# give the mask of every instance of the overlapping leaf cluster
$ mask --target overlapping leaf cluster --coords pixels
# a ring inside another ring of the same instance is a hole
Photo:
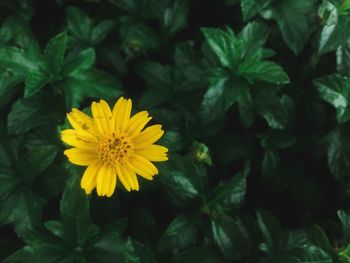
[[[0,260],[6,263],[17,262],[124,262],[129,263],[176,262],[248,262],[275,263],[316,262],[350,262],[350,78],[350,0],[228,0],[214,1],[180,0],[119,0],[53,1],[0,1]],[[153,182],[141,182],[141,192],[128,193],[119,187],[114,197],[108,200],[85,195],[78,185],[82,170],[69,164],[62,154],[64,146],[59,139],[59,131],[66,126],[65,113],[75,106],[85,111],[92,100],[104,99],[112,104],[122,95],[132,98],[135,110],[148,110],[166,131],[161,143],[170,149],[170,161],[158,165],[160,173]]]

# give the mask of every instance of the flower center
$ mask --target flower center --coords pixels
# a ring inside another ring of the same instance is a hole
[[[109,135],[100,137],[99,142],[97,149],[98,156],[103,162],[107,162],[112,165],[120,164],[128,160],[131,155],[133,151],[133,145],[129,137],[122,134],[117,136],[114,132]]]

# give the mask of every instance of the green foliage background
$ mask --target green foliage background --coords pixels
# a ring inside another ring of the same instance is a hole
[[[1,0],[0,5],[0,258],[4,263],[21,262],[52,262],[209,263],[231,262],[262,263],[350,262],[350,140],[350,0],[342,0],[104,0],[69,1],[59,0]],[[158,165],[160,173],[152,182],[141,181],[141,191],[128,193],[120,187],[111,199],[85,195],[78,185],[83,169],[70,164],[62,154],[65,147],[59,139],[59,131],[66,125],[65,114],[73,107],[87,109],[92,101],[103,98],[112,104],[122,95],[132,98],[135,111],[148,110],[166,131],[160,143],[170,148],[170,161]]]

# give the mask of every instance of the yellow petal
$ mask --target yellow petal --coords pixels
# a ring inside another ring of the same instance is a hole
[[[129,123],[132,106],[132,103],[130,99],[127,100],[122,97],[120,98],[119,98],[113,109],[113,120],[115,129],[120,132],[123,132]]]
[[[137,136],[133,139],[134,147],[136,149],[142,149],[147,147],[151,145],[158,140],[162,136],[164,132],[161,128],[163,126],[159,125],[153,125],[147,128]]]
[[[85,114],[77,109],[73,108],[72,112],[66,114],[68,120],[73,128],[78,131],[86,137],[91,138],[91,139],[96,138],[96,136],[97,130],[95,125],[94,122],[92,122],[90,117]]]
[[[94,117],[94,120],[96,124],[97,128],[101,134],[107,134],[109,133],[111,128],[110,123],[111,125],[112,115],[111,110],[108,105],[104,100],[100,100],[100,102],[92,102],[91,107],[92,116]]]
[[[139,169],[139,167],[137,167],[133,164],[135,163],[127,162],[126,164],[127,168],[131,169],[129,170],[136,173],[144,178],[148,180],[153,180],[152,174],[150,174],[144,171]]]
[[[86,194],[90,194],[92,191],[96,186],[96,180],[98,172],[102,164],[99,160],[97,160],[95,161],[89,165],[85,171],[81,180],[81,188],[85,190]]]
[[[137,191],[139,190],[139,186],[135,172],[132,171],[124,165],[121,165],[120,168],[121,172],[127,180],[128,181],[130,186],[132,190],[136,190]]]
[[[146,148],[140,149],[135,150],[135,153],[147,159],[147,160],[157,162],[164,161],[168,160],[167,154],[168,150],[167,148],[159,145],[152,145]]]
[[[90,165],[93,161],[97,159],[97,156],[95,152],[93,151],[84,150],[75,148],[70,148],[72,149],[65,150],[64,153],[68,158],[70,162],[77,165],[86,166]]]
[[[139,155],[135,154],[134,155],[132,160],[139,163],[140,164],[145,168],[142,169],[149,171],[153,175],[158,174],[158,170],[150,161],[143,157]]]
[[[106,164],[103,164],[99,170],[97,177],[96,187],[97,193],[100,196],[106,196],[108,197],[112,195],[115,189],[116,183],[116,173],[114,167]]]
[[[131,188],[125,177],[125,174],[122,173],[119,166],[116,166],[116,169],[118,177],[122,183],[124,187],[128,192],[129,190],[130,192]]]
[[[92,118],[83,112],[75,108],[72,109],[73,118],[76,119],[83,130],[89,132],[93,134],[96,134],[97,130],[97,128],[94,122],[93,118]]]
[[[149,115],[148,114],[145,110],[134,115],[130,120],[127,127],[126,128],[126,133],[129,134],[130,138],[133,138],[138,135],[145,126],[152,118],[147,116]]]
[[[94,120],[96,124],[97,128],[101,134],[108,134],[110,131],[110,126],[112,114],[108,105],[104,100],[100,100],[99,104],[96,102],[92,102],[91,108]]]
[[[87,137],[73,129],[66,129],[61,131],[61,140],[71,146],[87,150],[94,150],[96,147],[96,140],[91,138]]]
[[[151,177],[158,173],[158,171],[156,167],[143,157],[134,155],[129,161],[130,166],[128,166],[138,174],[147,179],[150,180]]]

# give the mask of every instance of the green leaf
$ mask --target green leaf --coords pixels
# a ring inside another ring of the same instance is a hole
[[[25,234],[26,231],[31,228],[38,225],[40,221],[42,209],[46,203],[46,202],[43,198],[39,196],[27,187],[21,187],[19,186],[7,195],[6,199],[3,202],[0,212],[0,222],[7,224],[9,223],[13,224],[18,234],[21,235]]]
[[[120,32],[122,40],[122,45],[128,59],[137,56],[146,51],[153,50],[157,48],[160,44],[160,40],[157,32],[152,28],[138,21],[130,20],[125,19],[122,23],[120,27]]]
[[[148,86],[157,90],[157,91],[166,90],[170,90],[172,86],[171,72],[171,68],[169,66],[163,65],[159,63],[150,61],[144,61],[137,66],[136,70],[139,75],[144,79]]]
[[[58,77],[62,69],[64,57],[64,55],[66,51],[67,40],[67,36],[66,32],[62,32],[51,39],[47,45],[45,50],[45,54],[48,65],[49,72],[51,73],[54,78]]]
[[[110,31],[114,28],[116,24],[115,21],[109,20],[104,20],[100,22],[92,29],[90,39],[91,37],[91,43],[94,45],[96,45],[103,41],[107,36]]]
[[[200,222],[200,217],[196,214],[180,214],[174,218],[167,228],[165,232],[159,241],[158,248],[162,250],[166,249],[170,249],[172,250],[177,249],[182,250],[190,246],[195,244],[197,240],[198,229],[198,225]]]
[[[172,1],[174,2],[170,5],[165,8],[164,12],[163,10],[164,14],[162,21],[162,28],[166,36],[170,36],[176,33],[184,28],[187,24],[187,16],[190,8],[189,3],[187,0],[179,0],[177,1]]]
[[[348,41],[337,49],[336,55],[337,61],[337,70],[341,75],[345,76],[350,77],[350,41],[348,38]]]
[[[314,84],[317,88],[320,95],[322,99],[332,105],[336,109],[337,113],[337,119],[339,123],[343,123],[350,119],[350,113],[348,107],[348,102],[350,94],[350,81],[346,78],[336,74],[324,77],[314,80]]]
[[[136,208],[129,220],[130,221],[129,228],[131,228],[131,235],[137,240],[146,246],[152,248],[156,247],[156,245],[161,235],[161,231],[158,227],[158,224],[152,213],[147,209],[139,207],[141,208]]]
[[[34,61],[40,54],[40,50],[39,45],[31,31],[29,26],[27,22],[22,18],[16,15],[12,16],[7,16],[4,21],[0,29],[0,40],[5,43],[10,44],[10,43],[25,50],[25,51],[29,58]]]
[[[55,220],[50,220],[52,221],[47,221],[44,223],[44,227],[53,235],[58,237],[64,239],[64,227],[62,223],[62,222]]]
[[[291,118],[293,102],[287,95],[282,96],[281,98],[277,96],[274,90],[266,89],[260,89],[253,97],[254,103],[256,110],[267,122],[270,127],[274,129],[284,129],[287,125]]]
[[[345,239],[345,240],[348,244],[350,241],[350,214],[348,211],[340,210],[337,213],[342,226],[342,230],[343,232],[342,234]]]
[[[337,254],[334,250],[326,234],[322,228],[316,225],[315,224],[308,232],[308,238],[311,243],[315,246],[320,248],[327,253],[333,258],[333,259],[335,263],[338,258]]]
[[[304,47],[306,43],[307,43],[312,32],[312,24],[314,21],[312,11],[314,10],[314,6],[315,0],[303,1],[305,0],[284,0],[282,1],[277,1],[273,2],[269,8],[265,10],[262,14],[265,19],[273,19],[277,22],[283,38],[285,43],[295,54],[299,54]]]
[[[212,28],[203,28],[201,29],[209,45],[214,52],[217,56],[223,66],[234,70],[237,66],[244,53],[244,44],[242,40],[236,37],[233,31],[228,28],[226,31],[221,30]]]
[[[164,12],[164,4],[162,1],[154,0],[142,0],[138,1],[130,0],[123,0],[121,1],[120,2],[120,6],[124,9],[136,16],[140,17],[144,19],[151,19],[151,18],[155,19],[160,18],[163,10]]]
[[[244,42],[246,51],[244,55],[249,57],[256,53],[258,53],[259,49],[263,47],[265,44],[269,36],[269,28],[264,23],[252,22],[250,23],[249,23],[244,27],[240,33],[240,39],[241,37]]]
[[[93,254],[95,255],[95,260],[99,262],[106,262],[106,263],[111,261],[116,262],[122,262],[126,244],[125,231],[127,227],[127,219],[120,219],[104,227],[99,235],[90,240],[89,241],[89,249],[93,250]]]
[[[224,255],[232,261],[236,261],[242,259],[248,255],[249,255],[252,248],[253,243],[245,226],[241,220],[237,219],[235,220],[228,216],[223,214],[220,217],[213,219],[211,224],[212,228],[212,232],[214,241],[218,246]]]
[[[288,76],[285,72],[282,67],[275,63],[268,61],[257,61],[254,59],[251,60],[247,59],[240,66],[238,70],[238,74],[251,80],[252,81],[257,80],[264,81],[277,84],[285,84],[290,82]]]
[[[240,173],[231,178],[230,180],[223,182],[213,190],[208,200],[208,206],[217,206],[224,210],[225,212],[229,212],[238,208],[242,205],[246,192],[246,174]]]
[[[24,76],[21,75],[13,72],[13,71],[6,69],[1,70],[0,68],[0,109],[4,107],[11,99],[14,96],[18,89],[18,84],[24,80]]]
[[[69,32],[77,38],[80,39],[85,40],[89,40],[92,28],[92,21],[87,15],[87,14],[77,7],[70,6],[66,8],[67,24],[67,28]]]
[[[203,119],[207,122],[213,121],[222,118],[229,108],[232,106],[236,99],[236,93],[233,86],[232,87],[233,83],[229,80],[225,78],[211,78],[208,89],[204,95],[201,106],[202,110]],[[242,88],[248,88],[247,86]]]
[[[33,72],[38,71],[40,67],[38,61],[34,61],[27,57],[26,51],[22,49],[14,46],[9,46],[1,45],[0,43],[0,61],[1,65],[12,69],[17,73],[20,74],[26,74],[29,72]]]
[[[30,97],[36,93],[47,84],[50,80],[48,75],[47,74],[47,73],[39,71],[35,71],[28,75],[25,81],[25,86],[24,97],[26,98]]]
[[[119,80],[108,74],[102,71],[94,69],[83,71],[78,71],[66,78],[63,83],[62,87],[65,93],[67,108],[79,107],[85,98],[91,98],[106,99],[117,98],[123,94]]]
[[[337,48],[346,43],[347,39],[349,38],[350,34],[346,29],[350,27],[350,20],[349,16],[341,16],[337,8],[333,3],[329,1],[325,1],[322,7],[321,12],[321,17],[325,17],[326,21],[320,35],[319,50],[321,54],[336,50]]]
[[[264,210],[258,209],[256,213],[257,215],[257,219],[260,230],[263,237],[264,243],[264,251],[265,251],[270,254],[275,251],[276,251],[285,247],[287,243],[287,236],[285,232],[283,230],[280,224],[274,216],[269,212]]]
[[[245,21],[249,20],[266,7],[273,1],[271,0],[241,0],[240,2],[243,15]]]
[[[47,94],[41,94],[39,95],[24,99],[21,99],[14,103],[10,112],[8,118],[7,126],[9,134],[17,135],[25,133],[32,129],[44,124],[53,124],[58,122],[61,118],[57,111],[52,111],[52,105],[55,105],[55,97],[53,96],[47,97]]]
[[[271,181],[271,179],[273,179],[278,172],[280,167],[280,156],[277,150],[266,150],[264,153],[264,154],[261,167],[261,171],[262,179],[266,181]]]
[[[91,69],[95,62],[95,53],[94,49],[90,48],[82,51],[80,53],[66,61],[64,65],[63,72],[63,76],[67,76],[77,74],[81,71]]]
[[[159,165],[160,170],[161,174],[160,179],[165,188],[167,192],[177,204],[181,206],[186,205],[193,204],[194,202],[198,202],[204,190],[205,178],[204,170],[197,166],[179,155],[172,155],[169,161],[165,163]]]
[[[22,157],[20,163],[18,164],[18,168],[22,175],[31,183],[35,178],[37,176],[42,172],[47,169],[50,164],[52,163],[56,156],[58,151],[57,146],[53,145],[45,145],[27,153],[26,155]]]
[[[29,261],[32,262],[39,262],[43,260],[43,258],[45,258],[45,262],[49,263],[53,263],[58,261],[67,263],[69,263],[63,260],[64,256],[67,252],[63,250],[63,249],[56,246],[41,244],[42,245],[37,245],[34,250],[31,246],[26,246],[18,250],[10,256],[3,261],[5,263],[24,263]]]
[[[275,131],[268,133],[266,137],[263,138],[261,142],[261,146],[266,149],[275,150],[285,149],[290,147],[294,144],[296,143],[296,138],[292,135]]]
[[[69,181],[68,181],[60,203],[61,220],[63,224],[65,237],[63,238],[67,241],[77,245],[84,246],[85,242],[90,238],[97,233],[96,226],[91,223],[90,217],[89,202],[88,197],[80,187],[80,179],[76,176],[72,176]]]
[[[154,263],[156,262],[151,252],[148,248],[144,246],[140,243],[135,240],[128,238],[125,248],[124,255],[124,261],[122,262],[129,263]]]
[[[220,251],[213,246],[204,246],[202,247],[197,247],[193,248],[175,256],[171,263],[191,263],[195,262],[208,263],[220,263],[224,262],[224,259]]]
[[[225,132],[219,134],[215,137],[210,145],[210,149],[212,149],[214,153],[214,159],[217,159],[217,163],[228,164],[247,156],[253,151],[254,147],[254,139],[247,134],[238,134]]]
[[[333,262],[331,257],[325,252],[319,248],[314,246],[309,246],[307,247],[294,248],[290,249],[284,250],[269,257],[264,260],[261,261],[261,263],[281,263],[279,262],[288,263],[331,263]]]

